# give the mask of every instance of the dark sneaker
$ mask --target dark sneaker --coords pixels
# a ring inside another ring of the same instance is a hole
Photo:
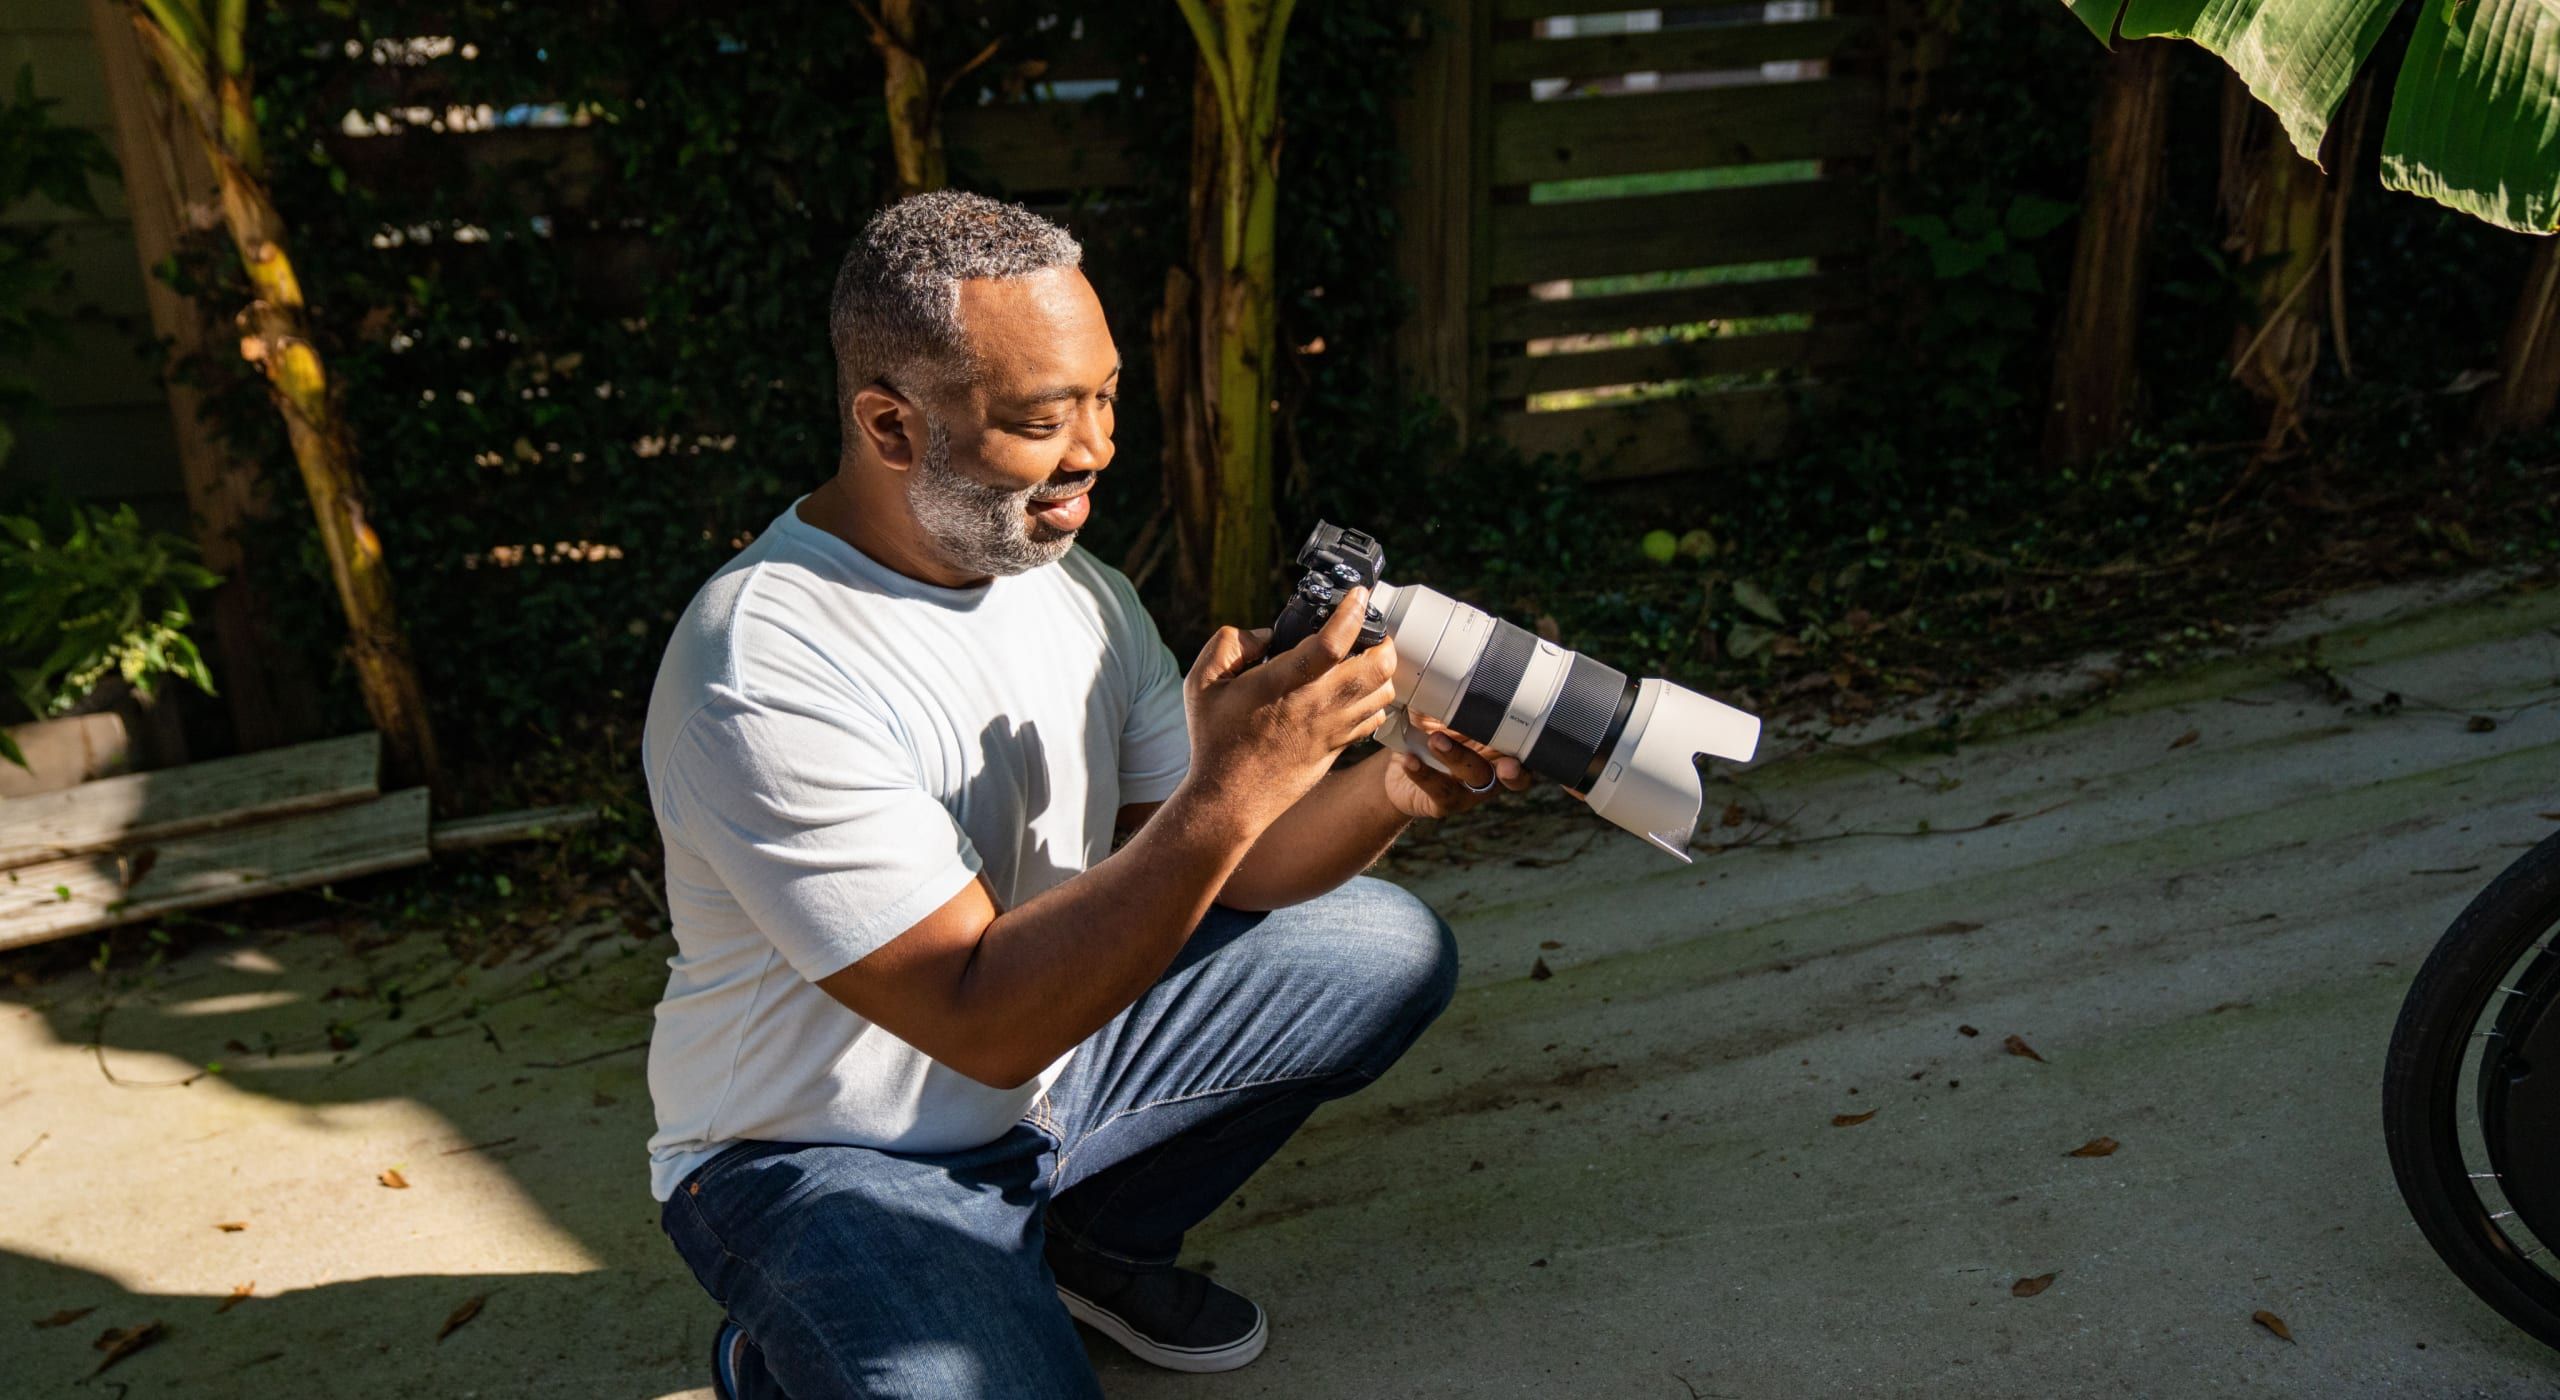
[[[740,1395],[740,1377],[750,1343],[747,1335],[739,1324],[725,1317],[715,1336],[713,1355],[713,1393],[717,1400],[737,1400]]]
[[[1250,1363],[1263,1351],[1268,1335],[1267,1319],[1259,1306],[1197,1272],[1168,1265],[1134,1270],[1051,1243],[1048,1252],[1060,1299],[1072,1317],[1097,1330],[1140,1359],[1166,1369],[1195,1373],[1230,1371]]]

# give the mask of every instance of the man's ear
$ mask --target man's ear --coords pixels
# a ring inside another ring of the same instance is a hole
[[[895,470],[905,471],[915,464],[921,452],[925,424],[920,407],[901,394],[876,381],[855,392],[851,417],[851,431],[859,435],[881,462]]]

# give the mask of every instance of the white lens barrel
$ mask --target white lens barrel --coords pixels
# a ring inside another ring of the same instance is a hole
[[[1685,861],[1703,799],[1695,759],[1701,753],[1745,762],[1755,753],[1761,725],[1757,717],[1657,678],[1631,684],[1624,674],[1428,588],[1379,583],[1374,595],[1398,652],[1394,691],[1408,713],[1442,722],[1566,786],[1583,790],[1594,812]]]

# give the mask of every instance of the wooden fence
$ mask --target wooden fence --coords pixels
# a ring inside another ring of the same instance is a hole
[[[1401,118],[1414,178],[1405,195],[1400,261],[1421,300],[1397,355],[1405,370],[1462,412],[1468,429],[1489,429],[1527,451],[1583,450],[1589,471],[1601,477],[1659,476],[1732,456],[1770,456],[1783,444],[1804,386],[1857,353],[1864,282],[1857,264],[1878,222],[1869,182],[1883,108],[1871,15],[1854,0],[1780,0],[1752,5],[1628,11],[1623,0],[1445,0]]]

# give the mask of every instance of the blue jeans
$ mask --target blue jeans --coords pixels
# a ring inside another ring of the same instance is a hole
[[[1029,1115],[992,1143],[957,1153],[914,1155],[836,1144],[741,1142],[698,1168],[664,1205],[661,1223],[704,1287],[753,1340],[742,1396],[1095,1397],[1099,1388],[1043,1258],[1046,1231],[1077,1249],[1141,1265],[1173,1261],[1185,1232],[1227,1199],[1325,1101],[1357,1091],[1388,1069],[1448,1003],[1456,981],[1456,947],[1445,924],[1415,896],[1364,876],[1319,899],[1263,915],[1213,909],[1157,984],[1084,1044]]]

